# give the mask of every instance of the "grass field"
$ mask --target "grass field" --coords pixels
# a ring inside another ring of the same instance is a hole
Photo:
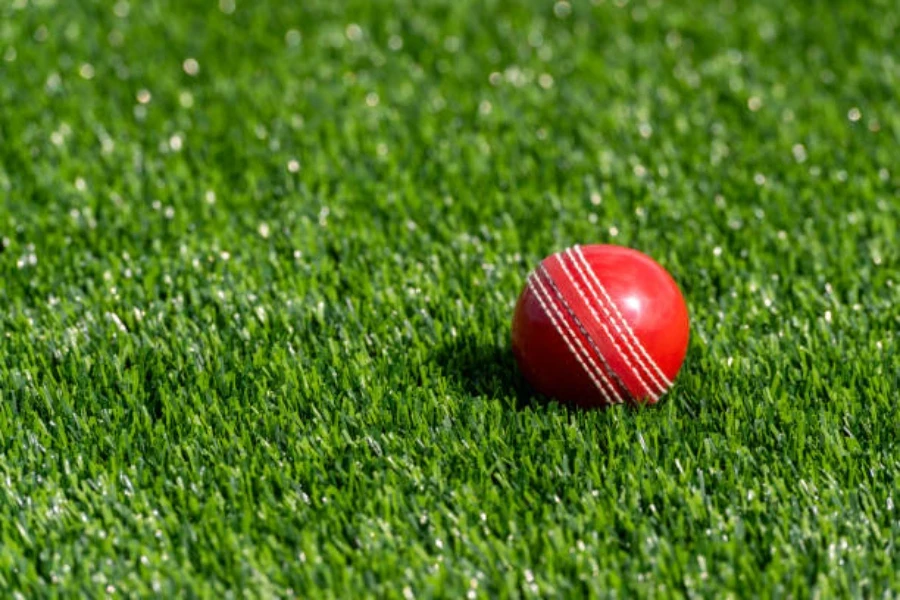
[[[900,417],[896,405],[900,383],[900,100],[900,7],[895,0],[844,2],[600,0],[588,2],[138,0],[4,0],[0,5],[0,585],[3,596],[389,597],[874,597],[900,592]],[[533,396],[517,372],[508,347],[512,307],[530,269],[543,257],[577,242],[626,244],[651,254],[674,274],[690,306],[693,340],[673,393],[653,409],[577,412]]]

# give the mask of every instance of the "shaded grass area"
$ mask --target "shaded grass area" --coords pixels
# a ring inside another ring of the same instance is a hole
[[[808,4],[703,2],[428,2],[85,2],[17,1],[0,6],[0,548],[0,587],[23,594],[219,595],[247,588],[262,597],[674,595],[878,595],[897,586],[898,359],[898,112],[897,6],[892,2]],[[509,318],[527,272],[542,257],[574,243],[617,242],[649,252],[674,274],[689,301],[693,327],[689,358],[670,397],[650,410],[571,411],[530,393],[508,352]]]

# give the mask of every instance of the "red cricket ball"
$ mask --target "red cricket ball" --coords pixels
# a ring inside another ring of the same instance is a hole
[[[523,375],[537,391],[560,401],[584,407],[598,407],[622,403],[655,403],[671,386],[685,358],[689,339],[689,318],[686,303],[676,283],[667,271],[647,255],[632,249],[611,245],[575,246],[546,258],[530,275],[516,305],[512,326],[512,350]]]

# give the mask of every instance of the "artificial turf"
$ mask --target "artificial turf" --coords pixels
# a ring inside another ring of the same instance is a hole
[[[390,597],[876,596],[900,592],[900,470],[897,331],[900,326],[899,6],[895,0],[834,2],[599,0],[593,2],[409,1],[5,0],[0,5],[0,583],[4,596]],[[543,257],[577,242],[631,245],[657,258],[680,283],[693,316],[691,350],[674,390],[655,408],[578,412],[532,396],[509,352],[509,317],[527,273]]]

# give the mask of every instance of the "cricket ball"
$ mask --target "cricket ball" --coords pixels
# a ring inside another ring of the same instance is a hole
[[[684,361],[689,341],[689,318],[686,304],[677,284],[666,270],[649,256],[633,249],[611,245],[578,245],[544,259],[529,276],[515,308],[512,326],[512,350],[521,372],[536,391],[561,402],[591,408],[623,403],[654,404],[670,389]]]

